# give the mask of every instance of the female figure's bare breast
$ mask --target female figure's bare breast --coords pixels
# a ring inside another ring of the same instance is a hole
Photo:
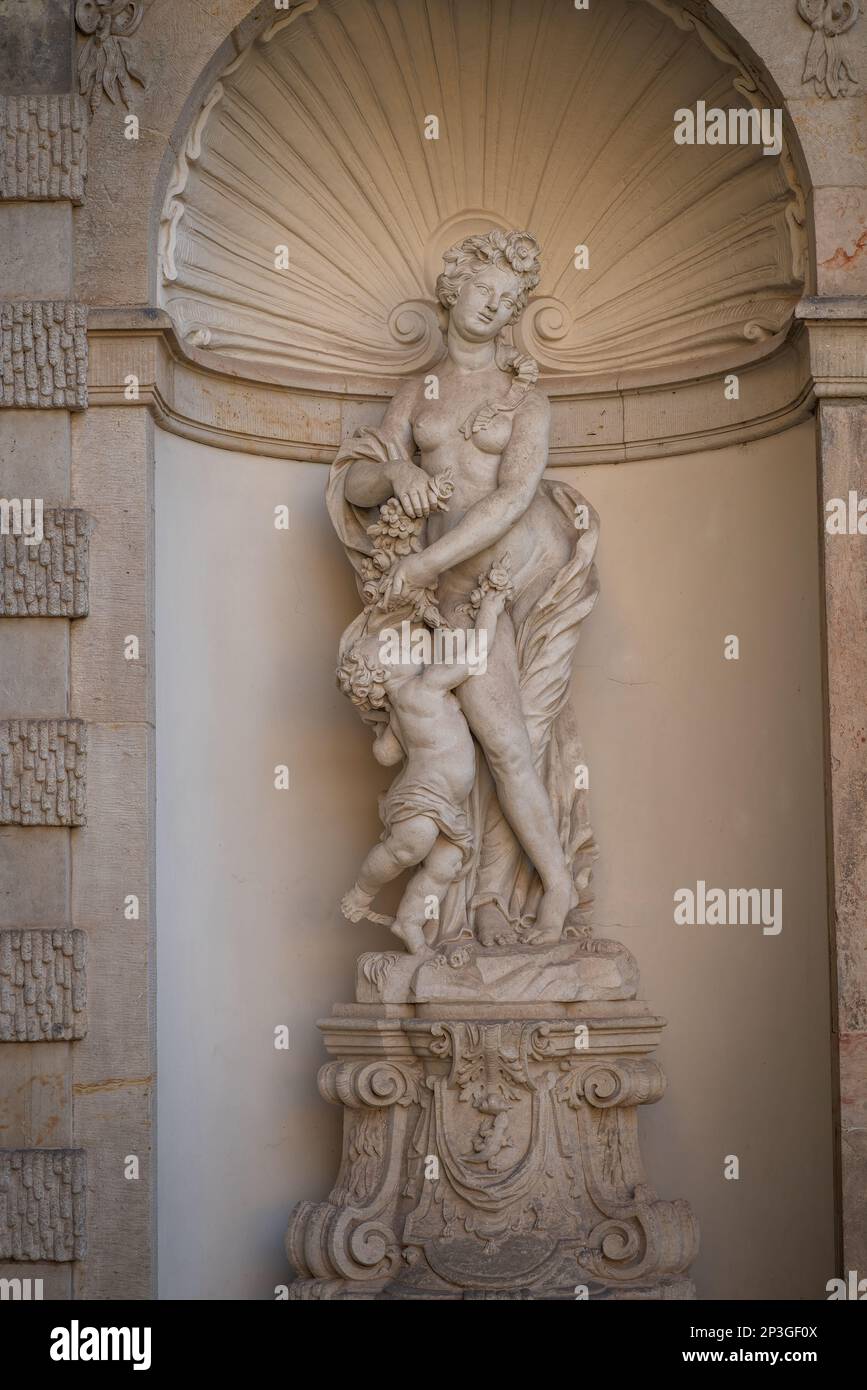
[[[432,477],[449,469],[455,489],[446,512],[432,513],[427,524],[427,544],[431,544],[460,524],[469,509],[496,491],[502,456],[511,438],[515,416],[509,410],[496,415],[486,428],[475,433],[467,427],[486,404],[503,402],[513,381],[509,374],[496,368],[484,373],[444,373],[439,381],[440,399],[431,402],[420,393],[411,416],[411,427],[423,469]],[[499,559],[505,547],[509,551],[513,573],[517,573],[531,558],[533,551],[532,505],[510,528],[507,540],[482,551],[440,575],[438,591],[441,603],[450,609],[459,600],[464,601],[480,575]]]

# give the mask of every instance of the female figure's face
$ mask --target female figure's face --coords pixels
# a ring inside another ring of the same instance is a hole
[[[462,337],[470,341],[485,341],[493,339],[512,321],[521,286],[520,278],[512,271],[502,267],[486,266],[464,282],[450,311],[451,321]]]

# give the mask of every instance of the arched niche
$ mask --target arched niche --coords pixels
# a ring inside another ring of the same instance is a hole
[[[209,63],[178,124],[154,211],[160,234],[151,258],[162,314],[131,324],[145,357],[141,392],[160,422],[176,434],[234,452],[238,474],[254,454],[299,464],[327,462],[347,429],[376,417],[402,377],[436,360],[438,326],[431,299],[437,255],[451,239],[496,222],[529,224],[546,246],[546,276],[522,343],[538,357],[554,408],[552,466],[659,459],[758,440],[806,419],[815,402],[805,333],[794,311],[810,276],[809,193],[801,154],[787,117],[785,151],[771,159],[752,149],[674,149],[673,110],[699,101],[746,108],[779,100],[771,82],[704,5],[700,21],[690,7],[663,0],[607,0],[586,15],[547,0],[520,8],[521,42],[495,21],[515,6],[354,0],[306,0],[275,20],[273,5],[259,6]],[[97,321],[92,339],[103,403],[116,401],[121,379],[108,346],[120,331]],[[485,80],[469,90],[450,63],[457,25]],[[453,118],[441,123],[439,141],[424,142],[425,116],[438,113],[425,88],[433,78],[444,105],[461,112],[458,138]],[[734,370],[749,387],[736,402],[724,397],[721,378]],[[579,241],[591,248],[590,272],[577,271],[571,258]],[[288,268],[273,265],[276,246],[288,247]],[[590,24],[589,53],[573,38]]]

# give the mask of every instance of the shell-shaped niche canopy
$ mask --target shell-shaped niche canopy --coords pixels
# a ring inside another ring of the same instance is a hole
[[[161,300],[185,342],[220,357],[296,372],[393,378],[435,362],[443,347],[434,286],[443,250],[467,234],[496,226],[531,230],[543,247],[543,278],[516,332],[517,344],[537,357],[545,374],[676,379],[769,351],[788,328],[803,280],[803,198],[785,141],[779,155],[752,143],[676,143],[679,110],[756,110],[768,102],[730,49],[672,0],[605,0],[582,10],[562,0],[291,0],[285,13],[276,10],[208,92],[174,171],[163,210],[160,243]]]

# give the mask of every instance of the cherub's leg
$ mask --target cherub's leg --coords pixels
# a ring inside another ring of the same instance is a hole
[[[439,834],[438,827],[429,817],[421,815],[397,823],[386,838],[375,846],[366,857],[353,887],[344,897],[341,904],[342,912],[351,920],[360,921],[379,890],[398,876],[406,869],[422,862],[429,853]]]
[[[426,945],[423,928],[427,922],[438,922],[439,907],[448,889],[458,876],[463,862],[463,857],[459,848],[443,836],[439,835],[423,866],[413,875],[401,900],[396,919],[395,928],[400,925],[401,931],[407,941],[411,938],[416,944],[410,948],[415,951]]]

